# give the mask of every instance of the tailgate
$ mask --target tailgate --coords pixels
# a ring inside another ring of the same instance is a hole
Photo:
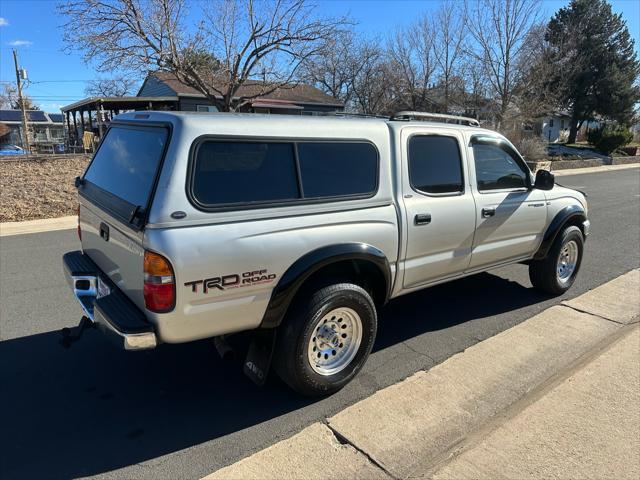
[[[82,233],[82,249],[97,265],[139,308],[144,309],[143,286],[144,279],[143,268],[143,259],[144,251],[142,245],[143,232],[132,230],[85,199],[81,199],[80,218],[80,225]]]
[[[169,128],[162,126],[116,124],[110,127],[80,182],[78,189],[80,200],[80,222],[83,250],[97,265],[139,308],[144,309],[143,285],[144,281],[143,264],[144,254],[143,245],[144,225],[169,139]]]

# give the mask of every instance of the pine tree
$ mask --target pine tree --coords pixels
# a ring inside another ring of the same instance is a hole
[[[569,6],[559,10],[549,22],[546,38],[549,45],[548,60],[552,66],[547,88],[552,89],[560,107],[568,109],[571,113],[569,143],[575,142],[577,131],[585,120],[593,119],[596,114],[623,124],[628,124],[633,120],[635,104],[640,101],[640,88],[636,82],[640,73],[640,64],[634,49],[634,42],[631,38],[625,22],[620,15],[612,12],[611,5],[604,0],[572,0]]]

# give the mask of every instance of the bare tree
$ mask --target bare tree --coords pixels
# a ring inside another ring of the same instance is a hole
[[[0,93],[0,109],[8,109],[21,110],[21,103],[18,94],[17,88],[11,84],[5,84],[2,93]],[[23,93],[22,99],[25,104],[25,110],[38,110],[39,106],[27,95]]]
[[[440,76],[440,84],[443,90],[443,97],[442,108],[445,113],[449,113],[449,104],[455,81],[460,69],[460,62],[464,53],[464,44],[467,33],[464,16],[457,3],[452,0],[444,0],[437,12],[433,23],[434,33],[434,55]]]
[[[5,84],[1,93],[0,94],[0,109],[13,109],[17,101],[17,89],[13,85],[9,84]]]
[[[111,78],[103,78],[92,81],[88,83],[85,89],[85,94],[90,96],[101,97],[118,97],[132,94],[137,81],[131,77],[123,76]]]
[[[507,119],[507,114],[514,97],[514,91],[519,82],[523,72],[519,67],[519,59],[523,51],[527,34],[538,19],[540,6],[540,0],[465,0],[466,20],[469,31],[478,46],[472,51],[479,61],[484,63],[488,81],[499,105],[498,120],[498,129]]]
[[[515,89],[515,102],[524,121],[531,122],[550,113],[558,104],[557,89],[549,87],[549,79],[554,77],[554,66],[548,59],[548,43],[545,37],[548,28],[543,24],[537,24],[530,29],[526,36],[517,67],[521,74]]]
[[[467,115],[470,115],[479,120],[487,120],[489,116],[489,102],[492,101],[488,98],[489,86],[487,80],[486,69],[484,63],[477,61],[476,57],[465,55],[464,60],[460,66],[461,75],[464,80],[464,91],[462,95],[463,99],[462,103],[465,109]]]
[[[352,105],[357,112],[368,114],[390,114],[391,102],[393,94],[391,87],[394,83],[394,78],[391,65],[386,59],[382,48],[378,40],[362,40],[354,49],[356,57],[367,60],[360,64],[357,73],[354,77],[352,88],[353,92]]]
[[[418,110],[427,108],[429,87],[434,80],[433,76],[436,68],[436,61],[433,48],[433,26],[426,14],[407,29],[397,29],[390,38],[387,47],[387,51],[391,69],[394,74],[395,82],[388,86],[395,88],[395,96],[399,108],[404,109]]]
[[[301,64],[316,53],[327,40],[335,36],[348,22],[345,18],[324,18],[316,15],[315,6],[306,0],[276,0],[268,2],[249,0],[218,0],[201,3],[198,20],[190,29],[187,23],[187,0],[67,0],[59,9],[67,18],[64,36],[68,48],[81,50],[87,63],[97,63],[98,71],[131,70],[146,72],[153,68],[172,72],[179,80],[203,93],[221,111],[237,110],[258,97],[271,93],[280,88],[288,88],[295,79]],[[251,89],[239,89],[248,84],[252,85]],[[202,62],[203,57],[216,60]]]
[[[300,77],[304,81],[314,86],[334,98],[348,104],[352,97],[354,79],[358,74],[361,67],[370,59],[366,58],[359,58],[354,48],[356,37],[353,31],[348,30],[326,41],[315,55],[307,60],[303,66]]]

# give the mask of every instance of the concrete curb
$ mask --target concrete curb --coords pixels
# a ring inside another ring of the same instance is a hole
[[[591,173],[604,172],[615,171],[620,170],[635,169],[640,168],[640,162],[635,164],[611,165],[606,165],[595,167],[590,167],[558,170],[554,171],[555,170],[550,171],[557,177],[562,176]]]
[[[77,216],[68,216],[49,219],[44,219],[16,222],[8,222],[0,223],[0,237],[25,234],[71,229],[77,227]]]
[[[337,445],[353,448],[345,461],[350,465],[339,470],[341,478],[374,477],[408,478],[419,469],[446,458],[449,452],[467,437],[528,396],[603,344],[627,330],[628,324],[637,322],[640,315],[640,270],[636,269],[572,300],[553,307],[510,329],[475,345],[427,371],[421,371],[401,382],[386,388],[340,412],[323,423],[318,422],[292,437],[209,475],[205,479],[296,478],[330,478],[332,473],[325,468]],[[331,432],[335,439],[322,440],[328,444],[327,463],[323,462],[318,442],[318,432]]]

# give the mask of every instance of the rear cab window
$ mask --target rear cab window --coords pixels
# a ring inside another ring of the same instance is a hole
[[[412,188],[420,193],[431,195],[458,195],[464,192],[463,169],[458,140],[454,137],[450,136],[430,134],[418,134],[411,137],[408,142],[409,172],[409,177]]]
[[[378,182],[378,151],[372,144],[364,142],[336,141],[316,142],[294,141],[253,141],[205,139],[198,142],[192,158],[189,188],[190,197],[197,207],[204,210],[215,209],[264,207],[297,203],[343,200],[357,198],[367,198],[376,194]]]
[[[165,127],[155,127],[120,125],[113,125],[107,132],[83,177],[83,184],[80,189],[81,194],[127,223],[138,218],[138,224],[148,207],[169,136],[169,130]]]

